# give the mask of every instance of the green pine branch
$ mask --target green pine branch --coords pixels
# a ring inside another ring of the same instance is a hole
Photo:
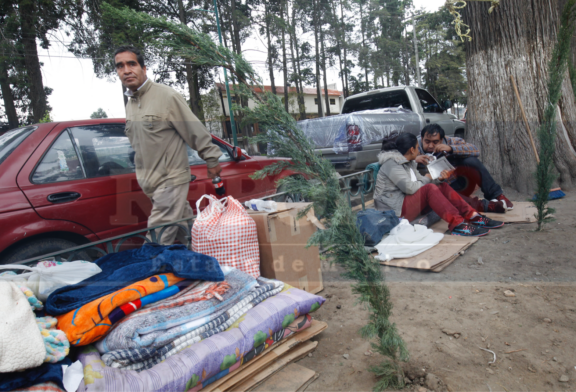
[[[371,369],[380,379],[374,389],[379,391],[389,387],[403,388],[404,379],[400,361],[407,361],[409,356],[405,345],[394,324],[390,322],[392,303],[379,263],[367,254],[364,248],[364,238],[356,226],[356,216],[341,193],[338,175],[330,162],[314,153],[314,146],[306,137],[292,116],[284,110],[284,105],[278,97],[268,92],[264,93],[260,79],[247,61],[242,56],[214,43],[208,35],[193,30],[188,27],[127,9],[116,9],[103,3],[104,17],[117,18],[154,38],[148,44],[166,49],[197,64],[228,69],[240,83],[235,89],[239,96],[252,99],[258,104],[253,108],[242,108],[244,115],[243,123],[258,123],[262,133],[254,138],[253,142],[267,143],[272,156],[292,158],[288,160],[281,160],[256,173],[253,177],[261,179],[288,169],[295,174],[279,181],[278,185],[288,192],[302,195],[307,200],[311,200],[316,213],[325,219],[327,229],[317,232],[310,240],[308,246],[323,245],[329,248],[328,255],[331,261],[343,267],[345,271],[344,276],[355,281],[351,288],[369,312],[369,322],[361,329],[362,336],[371,340],[375,350],[386,358],[381,365]]]
[[[540,144],[539,163],[536,170],[536,196],[533,202],[537,209],[538,231],[543,230],[545,224],[554,220],[548,217],[556,211],[548,205],[548,197],[553,183],[557,178],[554,163],[554,159],[556,136],[556,116],[557,105],[562,95],[562,84],[570,63],[571,40],[575,29],[574,23],[575,19],[574,8],[576,0],[568,0],[561,15],[561,22],[557,40],[548,67],[548,102],[545,109],[543,120],[537,132]]]

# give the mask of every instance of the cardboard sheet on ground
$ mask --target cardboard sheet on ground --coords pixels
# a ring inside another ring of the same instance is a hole
[[[535,214],[537,210],[533,204],[529,202],[514,202],[514,209],[503,214],[497,213],[485,213],[486,216],[492,219],[508,223],[533,223],[537,221]],[[442,220],[429,227],[436,233],[444,233],[448,232],[448,223]]]
[[[440,272],[449,265],[459,256],[461,252],[465,250],[479,240],[475,237],[467,237],[446,235],[439,244],[428,250],[414,257],[405,259],[394,259],[390,261],[380,261],[382,265],[423,270],[435,272]]]
[[[533,203],[529,202],[514,202],[514,209],[508,211],[504,214],[492,213],[486,213],[485,215],[492,219],[505,222],[506,223],[533,223],[537,221],[535,215],[537,210]]]

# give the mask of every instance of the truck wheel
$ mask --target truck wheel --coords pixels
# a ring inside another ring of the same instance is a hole
[[[78,244],[68,240],[57,238],[43,238],[24,243],[16,247],[0,257],[0,264],[10,264],[31,258],[71,248],[78,246]],[[75,253],[74,260],[81,260],[92,261],[92,259],[85,250]],[[66,258],[69,254],[65,253],[61,257]]]

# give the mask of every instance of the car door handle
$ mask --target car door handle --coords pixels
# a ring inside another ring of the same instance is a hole
[[[197,176],[192,174],[191,177],[190,183],[191,182],[192,182],[196,180]]]
[[[426,123],[430,123],[430,119],[426,119]]]
[[[78,199],[81,195],[80,193],[76,192],[61,192],[63,193],[58,193],[49,195],[47,198],[48,201],[52,203],[60,203],[69,202]]]

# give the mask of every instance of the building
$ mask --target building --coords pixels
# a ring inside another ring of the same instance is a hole
[[[218,113],[218,118],[208,118],[211,116],[206,116],[206,125],[210,132],[227,140],[232,139],[228,104],[225,85],[221,83],[216,83],[216,89],[212,90],[216,95],[217,109],[212,110],[211,113]],[[319,114],[319,106],[315,88],[310,88],[304,87],[304,102],[307,118],[316,118]],[[336,84],[328,85],[328,95],[330,110],[330,115],[334,115],[339,114],[344,101],[344,97],[342,92],[336,89]],[[296,119],[300,119],[300,114],[297,99],[296,87],[289,87],[289,113],[293,115]],[[259,133],[258,124],[254,124],[249,130],[239,128],[239,119],[235,116],[237,128],[237,134],[239,141],[247,136],[253,136]],[[284,101],[284,86],[276,86],[276,94]],[[324,89],[321,89],[322,97],[321,101],[323,113],[326,114],[326,106],[324,93]],[[249,99],[248,104],[249,109],[255,107],[255,102]],[[254,151],[255,146],[244,145],[245,148]],[[264,90],[271,92],[271,86],[264,86]],[[232,104],[236,103],[236,97],[232,95]],[[256,88],[257,93],[263,91],[259,88]],[[226,132],[223,131],[225,126]]]

